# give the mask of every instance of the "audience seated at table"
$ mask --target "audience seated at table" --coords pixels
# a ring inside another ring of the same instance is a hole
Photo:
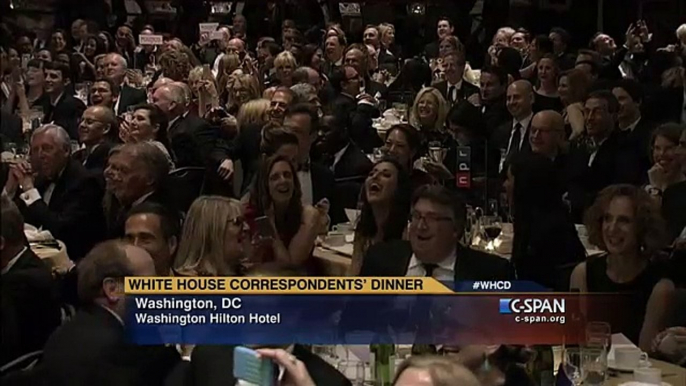
[[[348,274],[354,276],[358,275],[363,263],[363,259],[370,247],[376,244],[404,238],[409,216],[411,196],[411,184],[406,169],[394,158],[389,157],[382,159],[376,163],[366,179],[360,194],[360,213],[356,227],[353,248],[352,260]]]
[[[169,161],[157,146],[145,142],[117,146],[110,153],[107,166],[103,173],[106,183],[106,191],[104,201],[104,207],[109,238],[117,238],[123,236],[126,213],[132,208],[144,202],[156,202],[166,205],[164,189],[166,179],[169,173]]]
[[[386,134],[383,150],[388,155],[393,157],[409,172],[412,186],[411,189],[414,190],[419,187],[426,184],[432,183],[435,180],[428,173],[414,166],[415,162],[419,157],[419,152],[423,142],[422,135],[417,129],[407,124],[396,124],[389,129]]]
[[[514,271],[507,260],[462,246],[459,242],[463,236],[465,220],[465,205],[459,201],[449,189],[440,186],[425,185],[415,191],[411,205],[411,220],[409,228],[409,241],[399,240],[379,243],[369,248],[363,260],[360,276],[429,276],[446,281],[469,280],[508,280],[514,277]]]
[[[442,143],[445,137],[444,128],[445,123],[450,106],[438,90],[432,87],[426,87],[419,91],[409,111],[409,124],[421,132],[423,141],[419,150],[425,152],[431,142],[437,142]]]
[[[239,201],[219,196],[201,196],[191,205],[184,223],[172,270],[175,276],[230,276],[235,275],[241,271],[240,265],[246,256],[245,242],[249,242],[247,236],[243,208]]]
[[[102,193],[101,185],[93,175],[87,172],[83,165],[70,158],[71,147],[69,137],[65,130],[55,125],[44,125],[32,133],[30,163],[13,164],[4,191],[11,197],[16,197],[16,201],[27,223],[50,231],[55,238],[64,242],[68,249],[71,259],[77,260],[84,256],[104,235],[105,230],[101,207]]]
[[[592,207],[586,212],[585,221],[590,243],[605,251],[605,255],[590,258],[576,267],[572,274],[570,288],[588,292],[615,292],[632,294],[632,309],[626,310],[628,323],[620,329],[615,327],[612,332],[621,332],[643,349],[647,351],[654,336],[665,327],[667,322],[667,309],[671,307],[670,298],[674,291],[674,283],[667,277],[661,264],[652,261],[659,250],[666,245],[666,238],[663,222],[659,216],[659,210],[654,202],[646,192],[640,188],[629,185],[611,185],[601,191]]]
[[[312,263],[311,256],[316,237],[327,225],[328,220],[326,214],[327,208],[321,203],[316,206],[302,204],[301,185],[295,167],[288,157],[276,155],[263,160],[256,181],[251,191],[246,213],[253,235],[259,242],[250,259],[255,263],[275,261],[296,265],[303,265],[307,263]],[[262,218],[258,224],[258,218]]]
[[[127,215],[124,234],[126,241],[135,246],[142,248],[148,252],[153,260],[157,276],[167,276],[172,274],[171,267],[173,263],[178,246],[180,236],[181,220],[175,212],[158,203],[146,202],[132,208]]]
[[[155,276],[154,264],[149,254],[142,249],[119,241],[108,241],[97,246],[79,263],[78,294],[84,305],[71,320],[59,328],[50,338],[44,347],[42,361],[31,371],[38,374],[45,385],[127,385],[160,384],[169,371],[180,362],[180,355],[173,347],[139,346],[128,343],[124,327],[125,323],[124,296],[121,290],[124,278],[128,276]]]
[[[50,335],[60,323],[59,294],[53,282],[50,268],[32,252],[26,241],[24,230],[24,220],[18,208],[6,195],[0,196],[2,228],[0,251],[0,266],[2,270],[1,290],[2,302],[2,348],[0,352],[0,362],[2,366],[26,354],[41,350]]]
[[[584,260],[586,254],[562,197],[563,188],[555,169],[553,161],[543,155],[522,153],[517,155],[511,162],[507,175],[506,190],[512,201],[510,206],[512,210],[514,234],[511,260],[515,267],[518,279],[533,281],[553,290],[564,291],[568,288],[567,279],[575,265]]]

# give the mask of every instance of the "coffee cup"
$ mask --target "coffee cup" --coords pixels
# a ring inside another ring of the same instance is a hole
[[[624,347],[622,348],[616,348],[615,353],[615,365],[620,368],[627,369],[632,369],[648,367],[648,355],[644,352],[642,352],[639,348],[633,347]]]
[[[339,247],[345,245],[346,241],[345,234],[340,232],[334,232],[329,232],[326,237],[325,242],[329,245],[335,247]]]
[[[333,232],[347,234],[354,232],[354,228],[352,224],[348,223],[341,223],[333,226]]]
[[[662,373],[660,369],[656,368],[640,368],[634,370],[634,380],[640,382],[655,385],[662,385]]]

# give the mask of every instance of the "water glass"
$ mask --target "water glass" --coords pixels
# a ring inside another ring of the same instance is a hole
[[[585,386],[601,386],[605,382],[607,373],[607,356],[606,351],[602,348],[584,348],[582,351],[582,377]]]
[[[566,377],[571,381],[574,386],[579,386],[582,384],[583,380],[581,369],[582,369],[582,359],[581,350],[578,348],[565,348],[563,355],[563,367]]]
[[[602,322],[592,322],[587,323],[585,331],[586,335],[586,346],[593,348],[602,348],[606,353],[609,352],[610,347],[611,343],[611,327],[608,323]]]

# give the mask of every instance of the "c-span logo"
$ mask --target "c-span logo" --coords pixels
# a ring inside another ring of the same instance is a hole
[[[565,313],[565,299],[536,299],[529,298],[525,299],[499,299],[499,310],[500,314],[523,313],[525,314],[530,313]]]

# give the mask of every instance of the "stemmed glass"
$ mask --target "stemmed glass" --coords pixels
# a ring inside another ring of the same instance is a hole
[[[496,239],[500,235],[502,228],[501,220],[499,216],[483,216],[481,219],[481,225],[484,234],[487,240],[492,241]]]
[[[581,370],[582,368],[582,360],[581,349],[574,347],[576,348],[565,348],[563,355],[563,367],[566,377],[571,381],[574,386],[579,386],[583,383],[583,378]]]

